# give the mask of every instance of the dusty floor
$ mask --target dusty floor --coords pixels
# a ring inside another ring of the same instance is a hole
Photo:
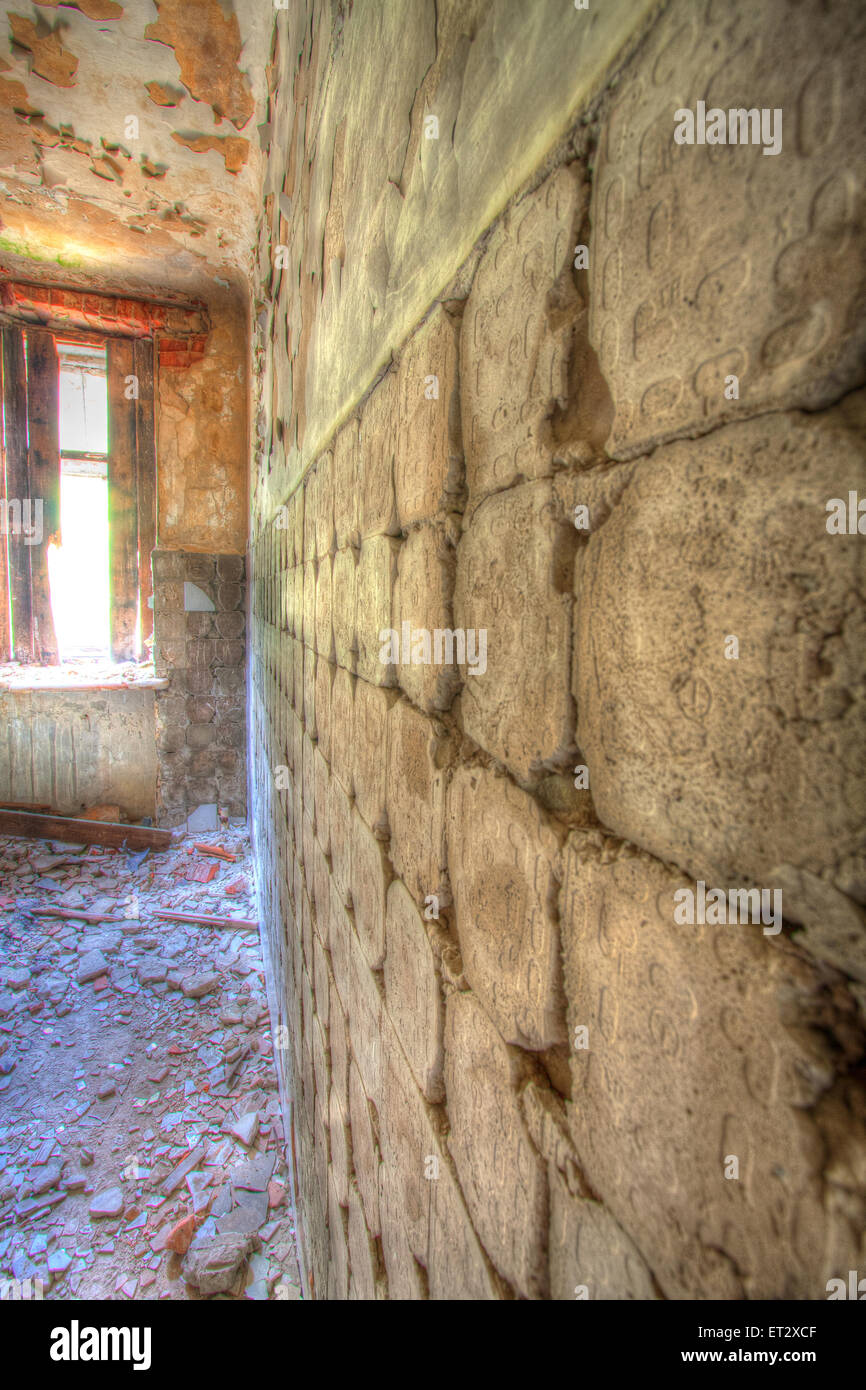
[[[211,1297],[292,1299],[301,1297],[258,932],[175,924],[154,917],[157,908],[254,919],[249,841],[243,830],[185,837],[174,849],[148,855],[0,837],[0,1280],[4,1297],[170,1299]],[[104,914],[114,920],[96,923],[39,916],[39,907]],[[202,840],[243,857],[227,864],[192,849]],[[209,874],[210,882],[188,881],[187,873]]]

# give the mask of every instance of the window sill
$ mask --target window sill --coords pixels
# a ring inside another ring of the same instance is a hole
[[[158,690],[169,688],[169,679],[155,677],[153,662],[116,664],[106,660],[85,660],[63,662],[57,666],[40,666],[17,663],[0,663],[0,692],[44,690],[48,692],[69,691],[81,692],[105,690],[146,689]]]

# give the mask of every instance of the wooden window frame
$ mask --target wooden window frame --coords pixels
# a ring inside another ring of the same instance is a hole
[[[8,521],[0,533],[0,661],[47,665],[60,664],[51,611],[47,561],[48,545],[60,536],[59,366],[56,342],[80,342],[105,348],[108,401],[108,451],[107,462],[109,522],[110,654],[115,663],[146,658],[146,641],[153,632],[151,556],[156,544],[155,338],[89,333],[73,329],[2,323],[2,457],[0,479],[5,517],[10,499],[43,499],[42,537],[38,544],[25,544],[8,534]],[[140,647],[135,639],[140,617]]]

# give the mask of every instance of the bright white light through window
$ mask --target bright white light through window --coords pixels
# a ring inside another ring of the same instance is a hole
[[[59,368],[59,420],[61,467],[61,548],[49,548],[48,559],[54,621],[62,661],[110,655],[109,604],[109,545],[107,468],[108,425],[106,359],[105,348],[58,342]]]

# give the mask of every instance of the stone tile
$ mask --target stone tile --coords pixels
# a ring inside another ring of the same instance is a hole
[[[866,492],[866,460],[860,438],[866,414],[866,393],[856,393],[841,406],[822,415],[773,415],[725,428],[699,441],[677,442],[656,452],[650,469],[638,467],[607,521],[591,532],[582,557],[576,623],[578,738],[598,815],[607,826],[698,877],[727,886],[752,881],[766,886],[777,865],[801,867],[866,900],[866,867],[860,834],[866,808],[866,727],[862,707],[850,694],[863,678],[862,614],[851,597],[864,583],[864,551],[857,536],[827,534],[827,499]],[[738,659],[726,659],[730,635],[739,639]],[[792,882],[791,910],[800,911]]]
[[[394,867],[418,902],[422,902],[429,894],[439,894],[443,906],[447,905],[445,878],[445,803],[446,769],[451,752],[451,743],[434,721],[419,712],[404,699],[399,699],[389,712],[387,805],[391,831],[390,854]]]
[[[460,324],[439,305],[403,348],[397,374],[397,435],[395,457],[395,494],[400,523],[404,529],[414,522],[426,520],[460,505],[463,483],[463,451],[461,438],[458,357]]]
[[[384,977],[386,1007],[419,1089],[428,1101],[435,1104],[445,1098],[442,1078],[444,1010],[437,960],[423,918],[404,884],[395,879],[388,889],[386,911]]]
[[[315,700],[316,718],[316,731],[319,749],[326,760],[330,763],[331,726],[330,722],[331,692],[336,669],[333,663],[319,656],[316,665]]]
[[[395,1289],[413,1289],[412,1259],[426,1265],[428,1253],[429,1213],[434,1169],[430,1160],[441,1166],[439,1142],[432,1115],[416,1087],[400,1051],[396,1048],[385,1055],[383,1069],[383,1090],[380,1126],[382,1152],[380,1202],[381,1236],[391,1298],[412,1296],[411,1292],[395,1292]]]
[[[317,576],[315,632],[315,647],[319,655],[329,662],[335,660],[335,644],[332,618],[333,604],[332,585],[332,565],[330,555],[319,558]]]
[[[332,728],[336,730],[352,730],[354,723],[354,697],[355,679],[346,670],[339,668],[335,675],[331,697],[331,714]],[[347,794],[351,797],[354,788],[353,751],[350,740],[343,737],[334,737],[332,741],[331,754],[331,773],[340,783]]]
[[[354,673],[357,667],[356,607],[357,561],[356,553],[351,547],[338,550],[333,559],[331,583],[334,659],[338,665]]]
[[[835,1066],[826,1034],[803,1025],[815,1006],[821,978],[782,938],[765,938],[760,925],[686,926],[675,922],[676,892],[690,885],[679,873],[600,833],[576,833],[568,839],[560,912],[569,1032],[586,1045],[571,1050],[574,1103],[569,1109],[570,1130],[586,1179],[614,1218],[639,1247],[666,1298],[805,1298],[815,1294],[815,1250],[833,1251],[832,1260],[854,1259],[857,1233],[836,1220],[824,1206],[824,1145],[810,1109],[832,1081]],[[738,1177],[725,1177],[731,1156],[739,1162]]]
[[[330,839],[331,845],[331,857],[333,881],[343,905],[347,906],[351,900],[351,871],[352,809],[350,800],[337,778],[332,775],[328,787]]]
[[[354,918],[360,944],[369,965],[373,969],[380,969],[384,960],[385,937],[385,908],[387,887],[391,876],[389,863],[382,844],[367,826],[355,808],[352,813],[351,836],[351,889]]]
[[[638,455],[679,434],[705,433],[722,422],[782,407],[822,408],[864,380],[863,354],[866,330],[862,307],[866,262],[857,236],[858,194],[851,172],[866,151],[866,109],[858,78],[858,48],[849,35],[859,25],[850,9],[815,14],[772,0],[757,11],[740,2],[701,21],[691,5],[678,2],[660,22],[623,78],[599,148],[593,183],[590,332],[616,406],[608,450],[617,458]],[[759,144],[676,144],[674,113],[679,109],[746,108],[758,93],[762,107],[783,112],[782,152],[768,156]],[[739,377],[739,398],[725,399],[725,377]]]
[[[445,1044],[445,1078],[451,1131],[447,1142],[476,1232],[498,1271],[526,1298],[545,1298],[548,1292],[546,1247],[548,1190],[545,1167],[533,1148],[519,1109],[516,1089],[523,1078],[520,1056],[506,1046],[473,994],[455,993],[447,1001]],[[496,1164],[489,1162],[492,1153],[498,1155]]]
[[[397,692],[370,685],[367,681],[358,679],[355,689],[353,737],[352,742],[354,769],[354,790],[357,809],[372,830],[387,834],[386,795],[388,750],[388,718],[390,709],[398,697]]]
[[[560,961],[560,943],[554,907],[556,888],[554,869],[559,850],[559,837],[534,800],[506,778],[482,768],[459,768],[449,788],[447,825],[449,870],[455,900],[457,929],[465,976],[508,1043],[542,1051],[565,1041],[565,1008]]]
[[[378,1137],[374,1124],[370,1101],[367,1096],[356,1061],[350,1060],[348,1078],[349,1092],[349,1114],[352,1137],[354,1170],[363,1206],[367,1227],[373,1236],[380,1235],[379,1192],[379,1172],[381,1160]]]
[[[461,345],[461,403],[467,482],[471,500],[522,481],[549,475],[553,470],[554,441],[549,422],[556,406],[565,401],[568,391],[568,365],[573,317],[579,306],[571,267],[586,195],[575,166],[561,166],[535,191],[516,204],[497,225],[477,271],[463,317]]]
[[[359,427],[358,418],[352,418],[338,433],[335,440],[333,453],[335,532],[336,545],[338,549],[360,545],[359,505],[361,482]]]
[[[455,663],[441,660],[445,653],[445,638],[441,638],[442,652],[437,654],[433,635],[437,629],[443,632],[452,628],[452,603],[456,565],[455,547],[445,526],[424,525],[410,532],[400,549],[393,607],[394,627],[400,643],[400,661],[396,673],[398,682],[414,704],[427,711],[448,710],[461,679]]]
[[[349,1293],[350,1300],[372,1301],[385,1296],[380,1273],[376,1243],[371,1237],[365,1222],[363,1208],[357,1185],[353,1179],[349,1191],[348,1220],[348,1243],[351,1278]]]
[[[370,683],[376,685],[396,685],[396,675],[393,665],[380,659],[384,644],[379,633],[392,629],[392,601],[397,572],[397,558],[400,543],[389,536],[377,535],[364,539],[356,572],[356,625],[357,673]]]
[[[304,576],[303,639],[304,645],[314,650],[316,645],[316,564],[314,560],[308,560],[304,567]]]
[[[358,488],[359,527],[362,540],[377,535],[398,535],[399,527],[394,490],[394,457],[399,419],[396,374],[390,370],[373,391],[361,408],[359,439],[360,458],[363,462],[363,485]]]
[[[463,721],[466,733],[525,782],[545,771],[569,766],[574,732],[574,708],[569,686],[573,568],[576,534],[572,518],[563,516],[548,482],[536,482],[490,497],[476,509],[459,545],[454,603],[455,626],[467,630],[467,656],[469,652],[469,630],[486,632],[486,664],[483,645],[474,646],[477,669],[461,664]]]
[[[551,1199],[550,1212],[550,1295],[553,1300],[575,1301],[577,1289],[586,1290],[578,1296],[593,1300],[651,1300],[657,1298],[651,1273],[633,1242],[602,1204],[570,1193],[562,1176],[553,1169],[549,1174]]]

